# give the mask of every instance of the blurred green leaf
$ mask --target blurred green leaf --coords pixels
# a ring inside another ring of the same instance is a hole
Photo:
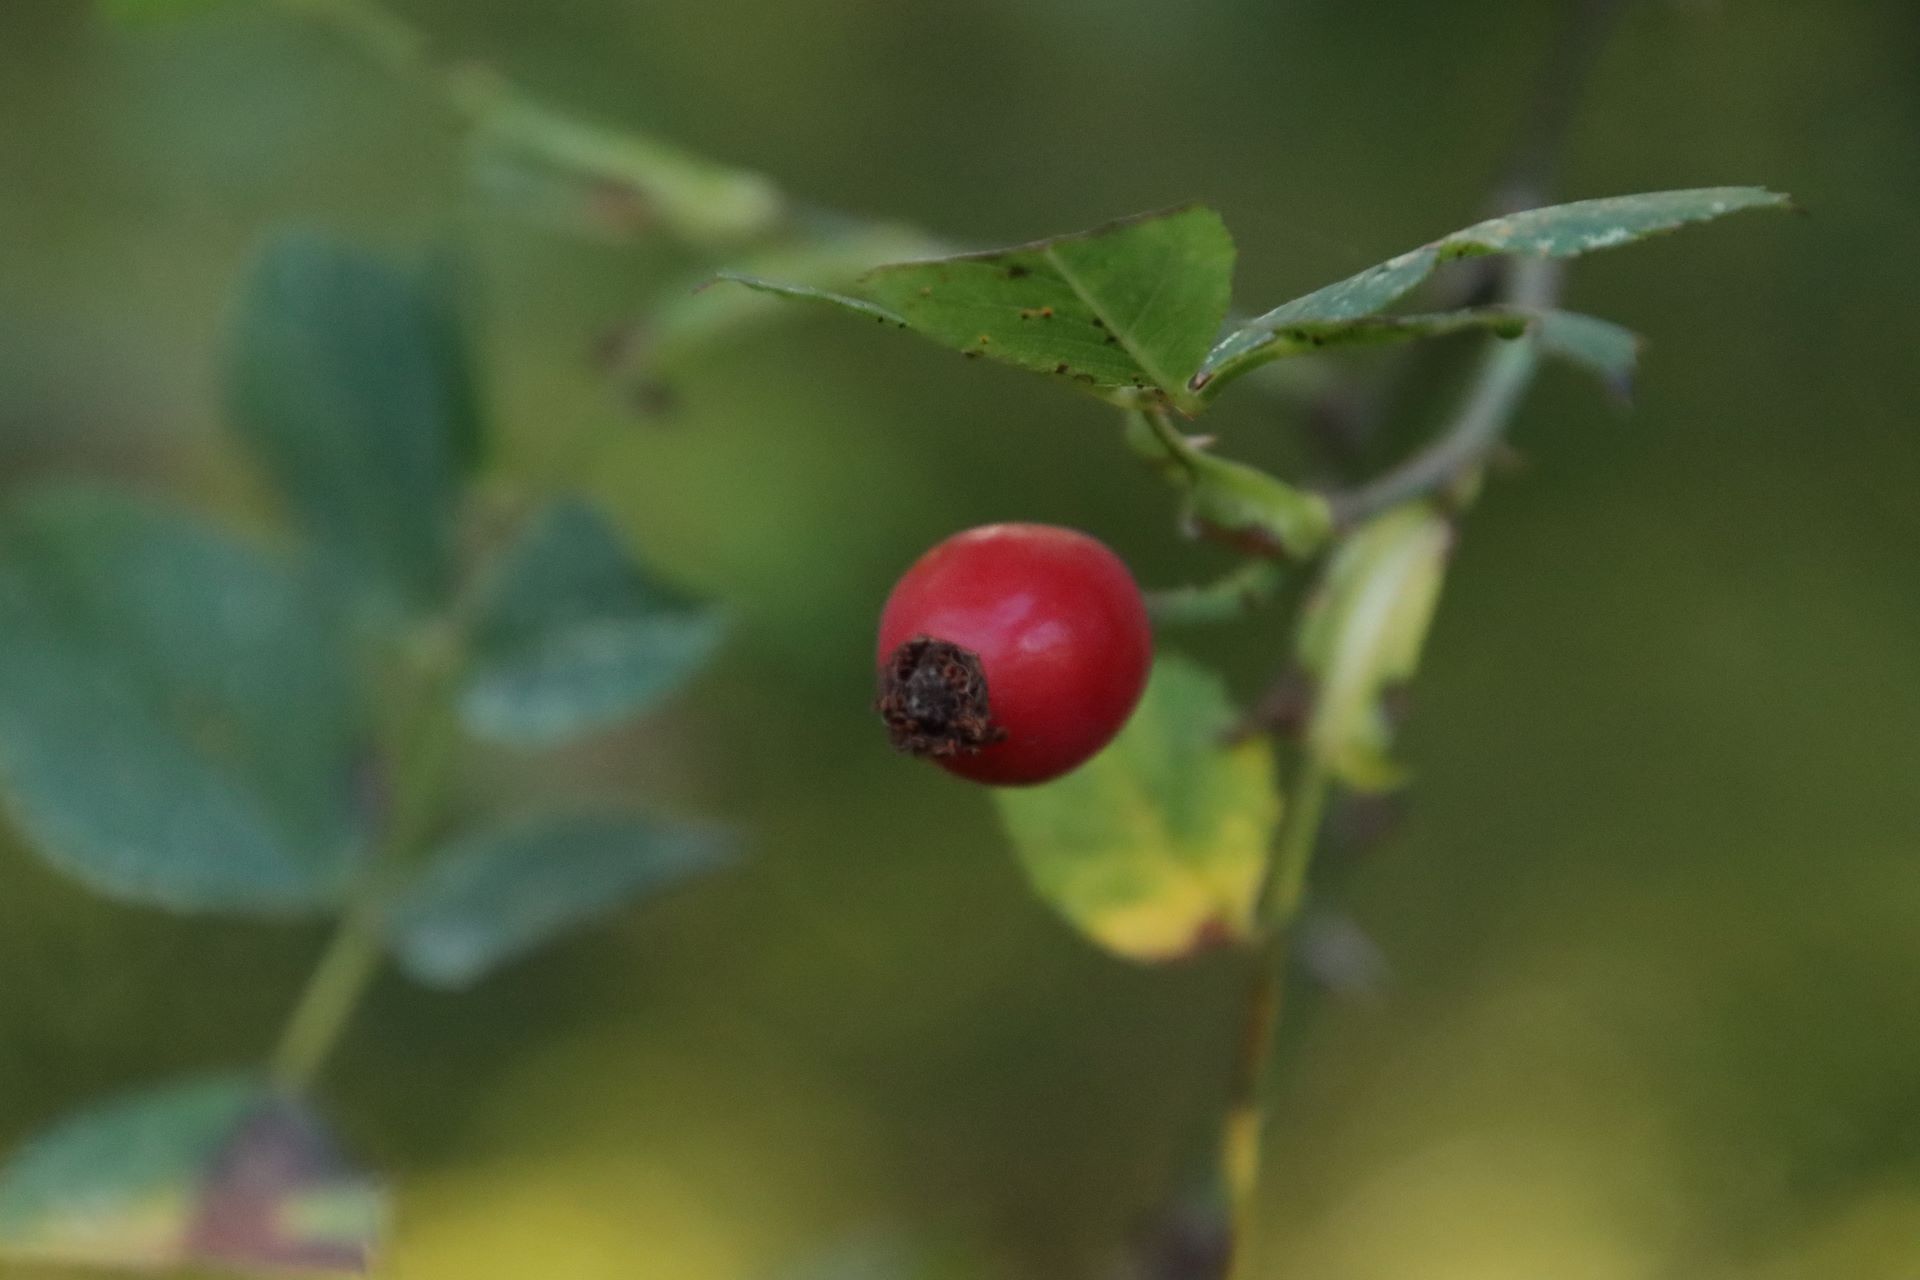
[[[1264,353],[1277,338],[1298,327],[1352,321],[1383,310],[1428,278],[1442,261],[1494,253],[1564,258],[1632,243],[1648,236],[1746,209],[1789,207],[1788,197],[1755,187],[1725,187],[1672,191],[1582,201],[1495,218],[1454,233],[1278,307],[1227,336],[1207,356],[1195,380],[1196,387],[1237,374],[1248,365],[1273,357]]]
[[[1316,353],[1339,346],[1378,346],[1467,332],[1487,332],[1503,338],[1516,338],[1528,330],[1530,314],[1512,307],[1489,306],[1434,313],[1391,316],[1373,315],[1342,319],[1305,320],[1272,328],[1260,342],[1245,347],[1232,360],[1207,374],[1202,385],[1209,399],[1236,378],[1274,360]]]
[[[311,576],[188,516],[106,491],[60,490],[35,494],[0,519],[0,772],[15,821],[49,862],[114,898],[183,910],[282,911],[322,906],[335,899],[363,842],[353,795],[360,740],[354,682],[333,614]]]
[[[1209,399],[1239,376],[1276,359],[1316,353],[1343,346],[1377,346],[1462,333],[1483,332],[1508,340],[1530,334],[1544,353],[1576,365],[1597,377],[1615,394],[1625,396],[1630,390],[1639,350],[1638,336],[1619,325],[1591,316],[1553,309],[1539,311],[1498,305],[1427,314],[1363,316],[1351,319],[1304,322],[1277,328],[1267,342],[1247,350],[1204,384]]]
[[[550,745],[638,714],[672,693],[712,657],[725,631],[718,611],[655,580],[627,551],[617,531],[584,502],[563,499],[534,518],[497,565],[496,577],[475,629],[473,665],[461,701],[462,714],[472,732],[495,740],[523,745]]]
[[[383,1196],[374,1182],[345,1162],[322,1124],[301,1104],[272,1092],[265,1082],[242,1074],[195,1078],[104,1103],[63,1121],[25,1146],[0,1173],[0,1255],[72,1265],[147,1269],[187,1265],[360,1274],[367,1268],[384,1214]]]
[[[1622,400],[1630,400],[1642,342],[1638,335],[1624,327],[1596,317],[1564,311],[1550,311],[1539,315],[1529,334],[1543,353],[1568,362],[1599,378],[1609,391]]]
[[[1271,748],[1263,738],[1224,745],[1222,741],[1237,715],[1219,678],[1179,658],[1162,658],[1131,722],[1113,744],[1081,769],[1040,787],[997,790],[994,797],[1018,855],[1038,893],[1095,942],[1123,957],[1146,962],[1174,959],[1206,947],[1248,936],[1269,847],[1281,812]]]
[[[727,246],[777,231],[788,212],[776,185],[760,174],[721,166],[642,134],[588,122],[565,114],[487,80],[471,100],[477,123],[471,142],[472,171],[477,186],[505,206],[610,238],[627,238],[659,227],[693,244]]]
[[[440,987],[466,987],[500,965],[647,896],[728,864],[734,842],[720,829],[630,813],[583,813],[529,817],[507,826],[466,835],[437,851],[421,877],[402,896],[388,915],[389,942],[402,967],[419,982]]]
[[[7,1252],[106,1265],[158,1266],[178,1261],[197,1205],[199,1184],[247,1113],[267,1096],[263,1081],[239,1075],[202,1078],[111,1101],[71,1117],[29,1143],[0,1170],[0,1245]]]
[[[1181,406],[1194,403],[1186,385],[1218,331],[1229,303],[1234,247],[1225,227],[1214,210],[1193,207],[1124,220],[1087,232],[1000,250],[884,266],[865,274],[844,295],[736,277],[739,283],[847,306],[885,321],[898,322],[956,350],[1079,382],[1098,394],[1129,394],[1156,386]]]
[[[290,232],[273,241],[262,254],[245,295],[234,348],[231,393],[237,427],[308,533],[348,568],[415,598],[430,595],[445,583],[463,474],[480,453],[481,421],[447,265],[410,270],[320,235]]]
[[[1298,640],[1298,659],[1317,685],[1306,737],[1308,749],[1322,758],[1337,778],[1357,790],[1384,790],[1400,783],[1403,771],[1388,757],[1393,725],[1382,697],[1414,675],[1439,596],[1453,535],[1449,522],[1428,502],[1415,502],[1393,509],[1368,522],[1339,544],[1305,610]]]
[[[843,289],[878,264],[910,257],[932,256],[948,252],[924,233],[894,225],[861,223],[736,258],[728,279],[754,284],[754,289],[715,289],[710,275],[695,286],[666,290],[647,311],[636,335],[639,350],[636,362],[652,373],[725,338],[735,336],[786,312],[778,295],[808,298],[808,292]],[[814,294],[814,299],[865,309],[845,294]],[[872,312],[884,320],[900,321],[880,307]]]

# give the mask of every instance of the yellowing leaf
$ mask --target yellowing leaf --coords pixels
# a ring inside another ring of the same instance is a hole
[[[1271,749],[1263,739],[1226,747],[1221,738],[1236,716],[1219,679],[1182,659],[1159,661],[1141,705],[1127,729],[1106,751],[1072,774],[1044,786],[996,792],[1000,813],[1036,891],[1093,941],[1122,957],[1149,962],[1173,959],[1251,934],[1255,904],[1280,810]]]
[[[155,1269],[201,1266],[233,1271],[320,1275],[364,1275],[385,1218],[384,1193],[374,1179],[344,1159],[323,1123],[305,1105],[248,1076],[224,1075],[189,1079],[102,1103],[69,1117],[29,1142],[0,1169],[0,1262],[28,1261],[90,1268]]]

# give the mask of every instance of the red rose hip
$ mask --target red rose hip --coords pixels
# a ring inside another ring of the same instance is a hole
[[[932,759],[953,774],[989,784],[1020,785],[1048,781],[1077,767],[1105,746],[1128,720],[1145,686],[1152,657],[1151,631],[1142,595],[1124,563],[1102,543],[1083,533],[1056,526],[1017,523],[983,526],[954,535],[929,550],[895,585],[882,611],[878,636],[879,708],[896,749]]]

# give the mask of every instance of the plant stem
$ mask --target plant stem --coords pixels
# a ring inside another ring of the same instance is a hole
[[[1553,186],[1566,139],[1572,130],[1592,76],[1627,5],[1627,0],[1567,0],[1565,17],[1556,40],[1543,63],[1504,178],[1494,192],[1493,214],[1507,213],[1541,203]]]
[[[1135,453],[1171,480],[1189,482],[1194,478],[1196,446],[1173,422],[1167,410],[1158,404],[1127,410],[1126,442]]]
[[[1446,430],[1425,449],[1365,485],[1328,498],[1337,525],[1346,529],[1403,502],[1446,491],[1472,475],[1502,438],[1541,363],[1537,341],[1531,335],[1497,342],[1485,357],[1461,407]],[[1557,263],[1541,259],[1522,259],[1512,265],[1504,294],[1510,304],[1533,310],[1549,309],[1558,300],[1560,273]]]
[[[1291,925],[1304,898],[1307,877],[1331,789],[1331,778],[1323,760],[1310,749],[1302,753],[1297,776],[1291,789],[1259,908],[1261,921],[1270,932],[1279,933]]]
[[[1285,579],[1281,565],[1270,559],[1250,559],[1211,582],[1153,592],[1147,596],[1148,610],[1156,623],[1178,625],[1221,623],[1237,620],[1275,595]]]
[[[1302,753],[1258,907],[1265,934],[1250,983],[1221,1138],[1221,1173],[1228,1199],[1229,1239],[1228,1280],[1248,1280],[1250,1272],[1265,1113],[1263,1092],[1281,1000],[1288,937],[1305,897],[1307,879],[1331,790],[1331,779],[1323,759],[1308,745]],[[1503,434],[1538,368],[1539,356],[1534,340],[1525,337],[1497,344],[1484,361],[1458,416],[1433,445],[1368,485],[1331,500],[1336,521],[1345,528],[1405,501],[1460,486],[1474,473]],[[1506,290],[1515,306],[1550,307],[1558,289],[1559,272],[1551,261],[1527,260],[1513,267]]]
[[[360,876],[350,903],[284,1027],[270,1060],[271,1078],[287,1093],[301,1093],[311,1089],[379,971],[385,950],[383,916],[395,877],[420,857],[438,821],[458,743],[457,689],[465,664],[465,643],[452,625],[429,630],[413,669],[414,691],[394,735],[392,788],[383,836]]]
[[[1249,983],[1220,1142],[1220,1169],[1228,1200],[1229,1249],[1226,1280],[1250,1280],[1266,1107],[1263,1097],[1282,1001],[1289,936],[1305,895],[1307,878],[1332,785],[1324,762],[1310,747],[1303,751],[1258,909],[1265,935]],[[1540,356],[1535,339],[1525,336],[1495,344],[1485,357],[1459,412],[1433,445],[1360,488],[1328,498],[1337,527],[1347,528],[1402,502],[1462,486],[1498,444],[1538,370]],[[1578,0],[1542,89],[1542,109],[1517,151],[1512,173],[1495,199],[1502,205],[1533,203],[1544,186],[1605,33],[1621,7],[1618,0]],[[1561,274],[1555,262],[1523,259],[1506,268],[1502,300],[1521,309],[1547,309],[1557,302]]]
[[[1221,1177],[1228,1203],[1228,1280],[1247,1280],[1251,1273],[1266,1114],[1265,1089],[1283,997],[1292,928],[1304,900],[1306,880],[1331,790],[1331,778],[1322,760],[1310,749],[1302,753],[1259,904],[1262,940],[1255,954],[1242,1015],[1240,1038],[1230,1077],[1227,1108],[1223,1118],[1219,1154]]]
[[[1219,1153],[1220,1174],[1227,1203],[1227,1280],[1245,1280],[1251,1273],[1266,1114],[1264,1091],[1283,999],[1288,941],[1286,930],[1271,930],[1259,950],[1247,984],[1239,1042],[1231,1070],[1227,1105],[1222,1122]]]
[[[377,909],[368,901],[351,909],[330,941],[286,1025],[271,1061],[271,1075],[276,1085],[287,1093],[303,1093],[309,1090],[381,966],[383,940]]]

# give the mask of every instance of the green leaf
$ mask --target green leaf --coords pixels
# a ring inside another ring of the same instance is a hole
[[[749,286],[745,289],[715,288],[716,278],[709,276],[695,286],[667,290],[651,305],[637,331],[637,362],[650,374],[722,341],[752,330],[786,312],[782,298],[811,299],[867,311],[885,322],[904,323],[886,310],[841,293],[877,264],[909,257],[935,256],[949,251],[921,232],[889,225],[858,224],[840,231],[822,234],[735,259],[734,268],[719,278]]]
[[[1300,665],[1315,679],[1316,693],[1306,735],[1306,748],[1324,760],[1337,778],[1358,790],[1384,790],[1400,784],[1402,772],[1388,755],[1393,727],[1383,696],[1413,676],[1437,604],[1452,543],[1452,526],[1430,503],[1416,502],[1392,509],[1364,524],[1338,546],[1307,605],[1297,642]]]
[[[1638,335],[1624,327],[1596,317],[1566,311],[1549,311],[1538,316],[1529,333],[1543,353],[1568,362],[1598,378],[1620,401],[1630,400],[1642,342]]]
[[[335,900],[364,842],[353,793],[362,744],[353,676],[334,613],[310,576],[191,517],[116,494],[59,489],[34,495],[0,518],[0,780],[18,826],[47,861],[117,899],[178,909],[281,912],[319,907]]]
[[[368,1267],[386,1209],[378,1185],[345,1162],[322,1124],[301,1104],[271,1091],[264,1081],[238,1074],[197,1078],[113,1100],[77,1114],[30,1142],[0,1172],[0,1256],[65,1265],[151,1269],[192,1265],[361,1275]]]
[[[719,612],[654,579],[626,550],[618,533],[582,501],[562,500],[535,518],[503,557],[475,630],[473,666],[461,699],[462,716],[473,733],[498,741],[527,746],[552,745],[639,714],[675,691],[713,656],[725,632]]]
[[[1224,224],[1212,209],[1192,207],[1120,221],[1091,231],[1000,250],[883,266],[862,277],[843,295],[805,288],[782,288],[792,296],[838,303],[875,318],[904,325],[958,351],[1073,380],[1104,397],[1123,400],[1156,387],[1182,407],[1194,405],[1186,386],[1221,326],[1229,299],[1234,249]],[[781,289],[765,280],[752,280],[751,287]]]
[[[454,516],[465,472],[480,452],[481,422],[446,263],[410,270],[319,235],[293,233],[273,241],[257,263],[241,312],[234,348],[231,393],[237,428],[306,530],[350,571],[416,599],[442,588],[450,568]]]
[[[456,988],[470,985],[500,965],[639,900],[729,863],[734,841],[721,830],[629,813],[585,813],[527,818],[505,827],[468,834],[438,851],[419,880],[406,891],[387,917],[390,944],[403,969],[423,984]]]
[[[471,140],[472,173],[478,187],[508,207],[612,238],[628,238],[658,227],[694,244],[724,247],[775,232],[789,213],[779,190],[763,175],[717,165],[644,135],[583,121],[492,84],[475,100],[479,122]]]
[[[1345,346],[1379,346],[1468,332],[1486,332],[1502,338],[1517,338],[1529,328],[1530,314],[1513,307],[1487,306],[1435,313],[1389,316],[1371,315],[1340,319],[1305,320],[1271,327],[1260,341],[1247,344],[1232,359],[1205,376],[1201,385],[1209,399],[1236,378],[1274,360]]]
[[[717,282],[737,283],[753,291],[799,301],[820,303],[847,309],[884,323],[904,328],[909,325],[903,316],[867,299],[810,284],[787,282],[736,272],[722,272],[716,278]]]
[[[1470,256],[1512,254],[1564,258],[1628,244],[1651,235],[1747,209],[1789,207],[1788,197],[1754,187],[1726,187],[1672,191],[1581,201],[1486,220],[1282,305],[1228,335],[1209,353],[1194,380],[1195,389],[1243,371],[1243,364],[1273,358],[1264,353],[1277,336],[1298,326],[1351,321],[1383,311],[1429,277],[1441,262]]]
[[[1020,859],[1038,894],[1095,942],[1120,956],[1141,961],[1163,961],[1251,934],[1256,900],[1280,812],[1271,748],[1263,738],[1226,746],[1222,739],[1237,717],[1220,680],[1180,658],[1162,658],[1156,665],[1145,696],[1129,725],[1110,747],[1077,771],[1042,787],[996,790],[995,799]]]

